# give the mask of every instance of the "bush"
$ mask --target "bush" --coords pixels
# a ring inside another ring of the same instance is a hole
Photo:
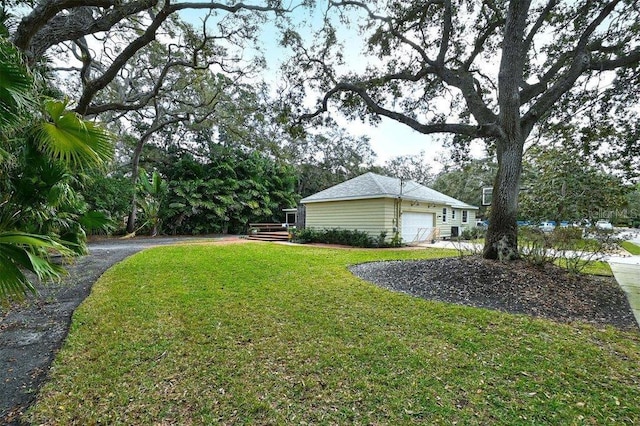
[[[537,228],[520,228],[519,236],[520,240],[519,248],[521,257],[528,262],[538,266],[548,263],[558,263],[566,268],[572,273],[581,273],[590,262],[604,259],[605,255],[615,249],[617,240],[612,232],[595,229],[589,229],[588,238],[583,238],[583,229],[578,227],[556,228],[550,233],[543,232]]]
[[[382,231],[376,238],[369,236],[369,234],[363,231],[336,228],[330,229],[319,230],[312,228],[306,228],[304,229],[296,229],[293,236],[293,242],[304,244],[307,243],[318,243],[335,244],[366,248],[379,247],[387,247],[391,245],[386,242],[386,232]]]
[[[474,227],[472,228],[468,228],[463,230],[460,237],[463,240],[473,240],[481,238],[484,238],[487,229],[479,227]]]

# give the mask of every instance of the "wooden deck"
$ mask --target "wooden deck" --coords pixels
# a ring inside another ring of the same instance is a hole
[[[289,233],[286,227],[285,227],[280,223],[249,223],[249,229],[257,230],[257,232],[250,232],[248,236],[248,240],[269,241],[289,241]]]

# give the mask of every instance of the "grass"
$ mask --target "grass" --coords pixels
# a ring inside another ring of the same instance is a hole
[[[599,276],[613,277],[613,273],[609,264],[605,261],[586,261],[582,263],[578,269],[580,273]],[[560,258],[553,261],[556,265],[570,270],[571,271],[576,270],[568,267],[566,259]],[[572,264],[575,269],[576,259],[571,259]]]
[[[631,254],[634,255],[640,255],[640,246],[629,241],[625,241],[620,243],[621,247]]]
[[[568,325],[527,317],[424,300],[384,290],[354,277],[345,266],[366,261],[452,255],[455,251],[431,250],[342,250],[262,244],[243,244],[223,246],[207,245],[154,248],[138,254],[108,270],[96,284],[91,295],[75,313],[70,333],[55,361],[48,380],[27,419],[34,424],[478,424],[637,424],[640,420],[640,334],[579,324]]]

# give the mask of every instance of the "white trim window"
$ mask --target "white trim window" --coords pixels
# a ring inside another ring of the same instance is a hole
[[[447,209],[445,206],[442,211],[442,221],[443,223],[447,223]]]
[[[454,221],[456,220],[456,209],[452,208],[451,218],[453,222]]]
[[[468,211],[466,210],[462,210],[462,223],[468,223]]]

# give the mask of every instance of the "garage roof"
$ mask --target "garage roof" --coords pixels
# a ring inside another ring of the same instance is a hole
[[[379,198],[398,198],[435,203],[462,209],[479,209],[473,206],[412,181],[401,181],[401,179],[384,176],[369,172],[326,189],[301,200],[303,204],[308,203]]]

